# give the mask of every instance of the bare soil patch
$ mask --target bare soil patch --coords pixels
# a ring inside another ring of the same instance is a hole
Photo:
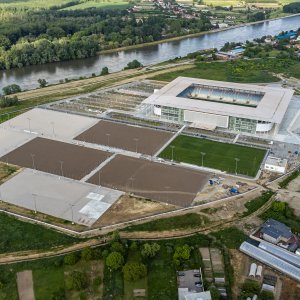
[[[103,186],[128,192],[147,198],[160,201],[179,206],[186,207],[190,205],[198,192],[202,190],[203,186],[207,183],[208,175],[200,172],[184,168],[153,162],[148,160],[122,156],[118,154],[115,158],[102,168],[100,172],[101,182]],[[91,183],[99,184],[99,172],[98,172],[87,181]]]
[[[105,212],[97,222],[93,225],[94,227],[105,226],[133,220],[140,218],[157,214],[169,211],[176,209],[176,206],[166,204],[159,202],[134,197],[126,194],[113,204],[110,209]]]
[[[0,158],[0,160],[24,167],[35,169],[49,173],[71,178],[79,180],[88,174],[111,155],[103,151],[88,148],[80,146],[42,138],[35,138],[35,139],[25,144]]]
[[[166,131],[158,130],[136,126],[129,125],[107,121],[101,121],[75,138],[77,140],[98,144],[104,145],[140,153],[152,155],[158,151],[171,137],[172,133]]]
[[[21,300],[33,300],[35,299],[33,287],[33,282],[32,271],[30,270],[25,270],[27,271],[18,272],[17,275],[17,283],[19,298]]]

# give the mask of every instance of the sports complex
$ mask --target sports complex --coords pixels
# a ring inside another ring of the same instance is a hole
[[[3,200],[11,205],[90,227],[94,224],[125,196],[136,197],[145,201],[163,204],[169,211],[171,207],[186,208],[197,204],[196,199],[210,188],[210,182],[224,180],[251,182],[258,176],[269,146],[238,143],[239,131],[232,137],[232,133],[225,139],[207,137],[189,130],[206,130],[218,127],[220,124],[229,125],[234,114],[245,114],[249,110],[261,115],[266,112],[265,118],[255,119],[255,130],[270,123],[273,131],[282,117],[277,110],[281,107],[286,109],[292,95],[289,90],[260,87],[259,91],[253,86],[234,86],[234,92],[222,84],[222,95],[217,93],[217,88],[209,89],[207,82],[196,82],[180,78],[156,91],[161,83],[147,83],[129,84],[102,92],[118,102],[118,109],[110,109],[103,106],[101,110],[91,109],[90,102],[83,102],[82,97],[60,101],[30,110],[0,125],[0,162],[20,167],[19,171],[0,186],[0,195]],[[220,105],[224,106],[223,115],[211,116],[212,111],[208,109],[204,112],[196,111],[204,108],[203,103],[211,107],[215,105],[221,110]],[[87,97],[100,106],[104,97],[101,90]],[[138,97],[139,101],[131,102],[130,113],[125,99],[129,95],[130,99]],[[177,96],[169,96],[169,88],[176,89]],[[268,107],[267,102],[271,99],[278,105]],[[231,196],[226,187],[221,197]],[[187,107],[182,110],[175,106],[180,104]],[[252,116],[248,115],[248,125],[253,121]],[[216,97],[222,97],[224,101],[217,101]],[[190,110],[196,101],[195,110]],[[213,86],[217,87],[217,83],[213,81]],[[124,102],[125,109],[121,110]]]

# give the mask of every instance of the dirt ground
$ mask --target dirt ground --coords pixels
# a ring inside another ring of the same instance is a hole
[[[17,275],[17,283],[19,298],[21,300],[33,300],[35,299],[33,287],[33,282],[32,271],[30,270],[25,270],[27,271],[18,272]]]
[[[101,181],[101,185],[107,187],[133,193],[133,194],[155,200],[160,201],[179,206],[186,207],[190,206],[197,193],[201,190],[208,180],[208,175],[201,172],[175,166],[158,163],[147,160],[118,155],[100,170]],[[99,180],[99,172],[98,172],[87,181],[91,183],[98,184]]]
[[[112,205],[110,209],[106,211],[96,223],[94,223],[93,227],[105,226],[115,224],[132,220],[152,215],[159,213],[170,211],[176,209],[176,206],[144,199],[134,197],[127,195],[122,196],[119,200]]]
[[[95,125],[75,138],[77,140],[98,144],[104,145],[140,153],[152,155],[156,153],[171,137],[172,133],[164,131],[147,128],[145,128],[138,126],[127,125],[120,123],[105,121],[100,121]]]
[[[297,282],[287,277],[283,279],[283,281],[281,295],[279,299],[282,300],[293,300],[300,299],[300,283]]]
[[[110,156],[110,154],[102,151],[84,147],[42,138],[35,138],[35,139],[25,144],[0,158],[0,160],[24,167],[35,169],[49,173],[71,178],[79,180],[88,174],[106,159]]]

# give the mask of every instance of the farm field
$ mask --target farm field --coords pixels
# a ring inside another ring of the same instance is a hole
[[[134,126],[122,124],[114,122],[104,121],[100,121],[95,125],[78,136],[74,139],[78,140],[91,143],[104,145],[117,148],[140,153],[153,155],[157,151],[172,137],[172,133],[166,131],[162,131],[138,126]]]
[[[11,163],[20,166],[35,169],[53,174],[60,175],[74,179],[81,179],[90,172],[111,155],[102,151],[71,144],[40,138],[35,138],[35,139],[14,150],[0,158],[0,161]]]
[[[160,157],[172,160],[172,150],[171,146],[174,146],[173,155],[173,159],[176,161],[202,166],[202,157],[201,152],[205,153],[203,157],[203,166],[220,170],[230,173],[235,173],[236,162],[235,158],[239,159],[237,167],[237,173],[253,177],[255,176],[265,155],[265,150],[237,145],[218,142],[188,136],[180,135],[165,149],[160,153]]]
[[[130,192],[136,195],[184,207],[189,206],[194,199],[197,193],[201,191],[203,187],[207,182],[209,175],[201,172],[154,162],[147,160],[117,155],[114,159],[107,164],[101,169],[100,174],[101,180],[100,185],[111,188]],[[90,183],[99,184],[99,171],[87,181]]]
[[[126,1],[118,0],[93,0],[89,1],[85,1],[76,5],[71,6],[63,9],[64,10],[74,10],[85,9],[94,7],[97,8],[110,9],[114,8],[117,9],[124,8],[124,9],[130,6],[129,2],[125,0]]]

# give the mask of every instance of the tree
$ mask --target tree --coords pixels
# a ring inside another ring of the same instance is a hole
[[[160,249],[160,245],[156,243],[150,243],[152,244],[146,243],[142,246],[142,248],[141,252],[142,256],[147,257],[153,258],[159,251]]]
[[[220,298],[220,294],[219,290],[215,287],[210,287],[209,291],[210,290],[212,300],[219,300]]]
[[[102,76],[109,74],[109,72],[108,67],[103,67],[100,74]]]
[[[88,283],[86,275],[83,273],[78,271],[74,271],[67,277],[66,281],[66,285],[67,289],[75,289],[80,291],[81,290],[87,287]]]
[[[66,296],[65,293],[64,288],[60,288],[60,289],[52,294],[51,299],[52,300],[66,300]]]
[[[3,90],[2,88],[4,94],[7,95],[13,94],[16,93],[21,92],[21,90],[20,86],[16,84],[11,84],[13,85],[9,85],[5,87],[3,87]]]
[[[106,260],[106,264],[110,269],[115,270],[120,269],[124,262],[124,258],[121,253],[117,252],[112,252],[107,256]]]
[[[125,70],[128,69],[133,69],[138,68],[143,66],[139,61],[135,59],[135,60],[132,61],[128,63],[126,67],[124,68]]]
[[[92,249],[89,247],[85,248],[84,248],[81,253],[81,258],[86,261],[90,261],[92,258]]]
[[[276,212],[281,212],[285,211],[286,204],[285,202],[275,201],[272,205],[272,210]]]
[[[124,255],[125,251],[125,249],[122,243],[118,242],[114,242],[112,243],[110,248],[111,252],[119,252]]]
[[[190,257],[191,247],[186,244],[182,246],[176,246],[175,251],[173,257],[174,263],[178,266],[184,261],[189,259]]]
[[[48,82],[44,79],[38,79],[38,82],[40,86],[40,88],[46,87],[48,84]]]
[[[71,253],[64,256],[64,264],[67,265],[75,265],[77,263],[78,259],[77,255],[75,253]]]
[[[141,263],[135,262],[129,262],[127,263],[126,263],[122,270],[123,270],[124,278],[127,281],[136,281],[141,278],[143,278],[145,277],[147,273],[147,269],[145,265]]]

